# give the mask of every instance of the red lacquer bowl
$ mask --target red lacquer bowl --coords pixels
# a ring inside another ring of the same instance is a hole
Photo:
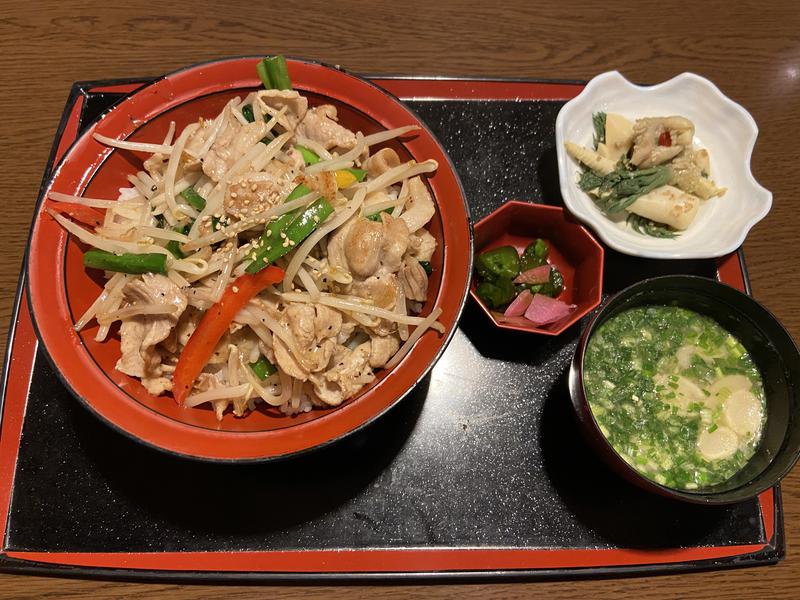
[[[549,335],[558,335],[599,305],[602,297],[603,262],[604,252],[602,247],[583,226],[570,218],[561,207],[512,200],[506,203],[475,225],[475,255],[501,246],[512,245],[521,253],[528,244],[540,237],[548,242],[550,249],[547,262],[556,266],[563,275],[565,289],[558,298],[569,304],[575,304],[576,308],[568,317],[553,323],[539,326],[523,317],[506,317],[500,312],[491,309],[476,295],[477,277],[473,277],[470,294],[497,327]]]
[[[224,461],[257,461],[292,455],[331,443],[378,417],[405,396],[427,373],[451,339],[466,298],[472,261],[471,232],[468,211],[460,181],[441,145],[413,112],[386,91],[361,78],[318,63],[290,59],[289,70],[295,88],[308,96],[311,106],[329,102],[337,107],[341,124],[366,134],[416,123],[423,130],[390,145],[408,159],[436,159],[440,168],[428,181],[438,207],[429,228],[439,244],[431,262],[434,269],[423,314],[439,306],[443,311],[440,320],[448,331],[442,336],[429,331],[393,371],[378,371],[376,381],[360,395],[335,409],[316,410],[290,418],[266,406],[241,419],[227,413],[220,423],[208,408],[183,409],[169,396],[153,397],[136,380],[113,369],[120,354],[118,335],[104,343],[95,343],[96,324],[76,333],[72,325],[98,296],[101,285],[82,267],[83,248],[42,210],[42,201],[38,204],[28,256],[29,297],[37,333],[58,374],[74,395],[102,419],[134,438],[159,449],[195,458]],[[179,70],[135,92],[90,126],[65,155],[46,189],[64,193],[116,199],[119,187],[129,187],[125,176],[141,169],[142,154],[105,148],[90,136],[95,131],[113,138],[146,141],[162,141],[171,120],[176,122],[179,131],[191,121],[216,115],[231,97],[245,95],[260,84],[255,71],[255,56],[217,61]]]

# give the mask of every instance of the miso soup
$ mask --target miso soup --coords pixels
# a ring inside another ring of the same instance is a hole
[[[584,386],[593,415],[606,438],[625,461],[645,476],[665,486],[681,489],[696,489],[724,482],[742,468],[753,455],[762,435],[766,411],[762,378],[752,359],[739,341],[712,319],[684,308],[664,306],[635,307],[616,315],[601,325],[589,341],[584,362]]]

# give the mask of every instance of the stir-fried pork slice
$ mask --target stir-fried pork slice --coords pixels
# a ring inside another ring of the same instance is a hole
[[[364,207],[367,208],[375,204],[380,204],[391,201],[397,197],[394,198],[387,193],[386,191],[382,190],[371,192],[365,196],[364,203]]]
[[[226,121],[224,126],[217,136],[210,149],[203,159],[203,172],[214,181],[220,181],[233,164],[265,136],[267,130],[265,121],[258,121],[242,125],[232,117],[226,117]]]
[[[298,174],[289,165],[276,161],[271,161],[263,172],[246,176],[231,182],[226,191],[224,199],[224,207],[226,212],[240,219],[263,212],[280,203],[286,198],[295,186],[295,178]]]
[[[273,348],[276,362],[278,367],[290,376],[296,379],[303,381],[308,380],[309,372],[292,353],[281,339],[274,335],[273,340]]]
[[[308,110],[304,117],[297,127],[298,134],[321,144],[328,150],[333,148],[352,149],[356,144],[356,137],[354,133],[341,125],[337,121],[337,109],[331,105],[323,105]]]
[[[343,322],[342,313],[329,307],[319,304],[315,305],[316,315],[314,322],[314,330],[316,339],[321,340],[327,338],[336,338],[341,331]]]
[[[393,309],[396,301],[398,284],[396,275],[392,273],[388,274],[372,276],[363,281],[354,281],[350,289],[350,294],[369,300],[376,306],[389,310]]]
[[[367,278],[377,273],[391,273],[397,271],[402,263],[402,257],[408,246],[409,236],[405,222],[386,213],[381,213],[381,223],[362,218],[356,219],[348,228],[345,236],[332,236],[329,246],[329,259],[332,265],[347,269],[360,278]],[[339,261],[343,255],[346,264],[335,264],[334,260]],[[341,243],[341,248],[336,246]]]
[[[381,213],[381,218],[383,229],[383,243],[381,249],[380,259],[382,271],[389,273],[396,272],[402,264],[402,258],[408,248],[409,238],[409,230],[405,222],[401,219],[392,217],[389,213]]]
[[[351,350],[343,346],[337,346],[333,359],[334,363],[332,368],[322,374],[313,375],[310,379],[313,385],[314,392],[320,400],[331,406],[338,406],[345,400],[355,395],[366,385],[372,382],[374,378],[369,362],[370,358],[371,342],[366,342]]]
[[[305,162],[302,154],[293,147],[291,147],[285,152],[289,160],[288,164],[296,171],[302,171],[305,166]]]
[[[123,290],[123,296],[126,304],[131,306],[156,304],[171,305],[174,309],[174,313],[159,315],[140,315],[123,320],[120,330],[121,342],[121,356],[116,365],[116,369],[126,374],[141,378],[143,384],[152,394],[160,394],[170,387],[169,381],[163,380],[163,369],[161,365],[161,354],[155,346],[167,338],[187,305],[187,300],[176,284],[166,277],[156,274],[146,274],[141,277],[130,281]]]
[[[364,165],[370,177],[376,178],[392,168],[399,166],[401,162],[397,153],[392,148],[383,148],[367,160]]]
[[[430,261],[436,248],[436,239],[424,227],[409,236],[409,254],[420,261]]]
[[[383,367],[398,350],[400,346],[400,341],[394,334],[387,336],[372,336],[370,342],[370,349],[369,364],[373,369]]]
[[[416,258],[407,258],[404,262],[403,266],[399,273],[399,278],[401,282],[405,296],[409,300],[418,301],[422,302],[427,298],[428,280],[428,276],[424,269]]]
[[[173,354],[177,354],[182,347],[186,345],[191,335],[196,328],[199,321],[202,316],[202,312],[194,307],[190,303],[180,317],[168,336],[162,341],[160,345],[166,353]]]
[[[380,250],[383,244],[383,227],[381,223],[368,220],[364,218],[359,218],[351,226],[343,246],[346,262],[345,269],[348,265],[353,273],[360,277],[367,277],[376,272],[380,264]]]
[[[290,329],[299,348],[306,349],[328,338],[336,338],[342,326],[342,315],[339,311],[323,305],[307,303],[309,304],[292,304],[285,311],[282,320]]]
[[[409,197],[406,201],[405,210],[400,216],[407,226],[409,232],[413,233],[428,223],[435,213],[435,207],[431,195],[423,181],[418,176],[408,180]]]
[[[258,92],[257,97],[274,113],[285,107],[287,109],[282,118],[278,121],[281,126],[288,130],[295,130],[299,122],[303,120],[306,115],[308,104],[307,99],[294,90],[265,90]]]
[[[337,343],[331,338],[324,339],[308,348],[297,348],[301,355],[297,356],[291,351],[281,339],[276,336],[273,340],[273,347],[276,361],[279,367],[291,376],[302,381],[308,380],[310,374],[324,371],[329,365]]]
[[[281,322],[289,328],[295,343],[295,349],[301,355],[296,357],[288,347],[277,336],[273,338],[275,357],[280,367],[288,374],[304,381],[308,379],[309,374],[325,370],[329,364],[337,343],[337,339],[342,327],[342,314],[334,309],[318,304],[292,304],[282,313]]]
[[[303,183],[312,190],[317,192],[326,198],[330,202],[334,202],[338,188],[334,172],[326,171],[319,173],[304,177]]]

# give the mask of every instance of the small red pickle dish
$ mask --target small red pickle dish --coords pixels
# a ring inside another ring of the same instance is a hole
[[[476,278],[471,282],[470,293],[487,316],[499,328],[557,336],[599,305],[601,300],[604,250],[587,230],[560,207],[511,200],[478,222],[474,227],[475,255],[502,246],[511,245],[521,252],[532,241],[540,237],[549,243],[548,265],[523,272],[518,278],[540,279],[549,273],[550,265],[557,267],[564,277],[564,290],[557,299],[524,291],[513,300],[504,314],[487,307],[476,294]]]

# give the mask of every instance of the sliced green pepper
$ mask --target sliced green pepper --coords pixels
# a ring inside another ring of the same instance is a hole
[[[550,273],[549,281],[543,284],[539,284],[538,289],[534,290],[532,285],[530,289],[532,293],[540,293],[555,298],[563,291],[563,276],[557,268],[553,266]]]
[[[306,165],[312,165],[317,163],[321,160],[319,156],[314,152],[306,147],[301,145],[295,145],[295,149],[301,154]]]
[[[547,257],[549,252],[549,248],[546,242],[542,239],[538,239],[528,245],[522,255],[520,261],[520,268],[523,272],[536,267],[545,265],[547,261]]]
[[[249,364],[249,366],[255,375],[262,381],[273,374],[277,372],[276,367],[262,355],[257,361]]]
[[[510,278],[504,277],[500,277],[492,281],[485,281],[479,284],[476,289],[477,294],[490,308],[497,309],[511,302],[516,296],[516,290]]]
[[[520,274],[520,262],[519,255],[514,247],[510,246],[503,246],[484,252],[478,256],[476,263],[477,272],[484,278],[490,281],[493,281],[499,278],[505,278],[512,280]]]
[[[130,274],[157,273],[166,274],[166,267],[167,255],[160,253],[148,253],[142,254],[126,253],[119,255],[96,249],[92,249],[83,254],[83,262],[86,267]]]

